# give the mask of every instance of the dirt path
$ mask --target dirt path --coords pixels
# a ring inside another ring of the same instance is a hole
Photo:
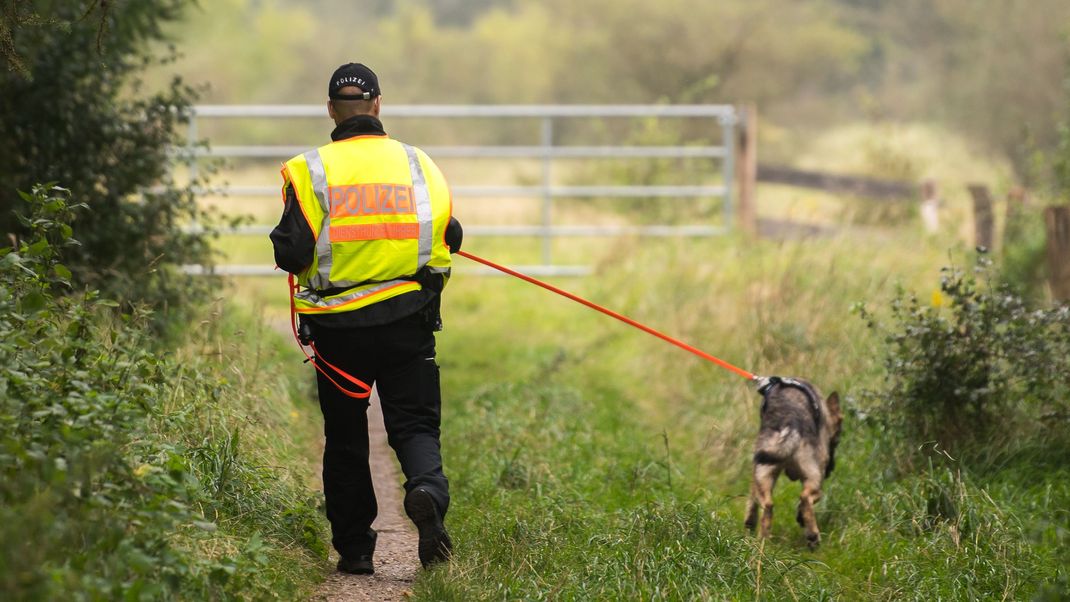
[[[392,450],[388,446],[377,393],[373,393],[368,413],[369,419],[371,468],[380,513],[372,527],[378,532],[375,556],[375,574],[370,576],[349,575],[337,572],[332,573],[320,587],[312,599],[316,601],[344,602],[353,601],[392,601],[405,599],[419,566],[417,555],[415,530],[402,510],[402,490]],[[337,554],[332,551],[331,563],[337,562]]]

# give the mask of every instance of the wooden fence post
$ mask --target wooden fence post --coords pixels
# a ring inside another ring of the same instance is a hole
[[[1047,239],[1047,258],[1049,267],[1051,288],[1054,298],[1061,302],[1070,302],[1070,206],[1050,206],[1045,209],[1045,219]]]
[[[929,233],[934,234],[939,231],[939,204],[937,182],[933,179],[927,179],[922,182],[922,200],[920,210],[922,221],[926,231]]]
[[[973,200],[975,231],[975,245],[991,251],[993,247],[994,229],[993,204],[991,194],[987,186],[982,184],[969,184],[968,188]]]
[[[756,192],[757,172],[757,127],[758,119],[756,106],[751,104],[740,107],[740,112],[742,119],[739,125],[737,143],[738,156],[736,161],[739,207],[738,213],[739,227],[746,236],[754,236],[757,232]]]

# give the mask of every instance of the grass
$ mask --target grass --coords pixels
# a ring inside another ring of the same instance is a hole
[[[836,388],[846,396],[849,414],[840,460],[817,511],[826,542],[818,552],[810,554],[792,517],[799,485],[783,482],[777,492],[773,537],[764,545],[746,535],[740,522],[749,478],[749,445],[757,427],[757,397],[736,377],[573,303],[515,281],[455,279],[446,297],[446,331],[439,337],[445,396],[444,452],[455,500],[450,521],[459,553],[450,567],[423,575],[415,587],[419,599],[927,599],[1028,598],[1066,573],[1066,467],[1038,470],[1027,457],[1009,462],[998,481],[949,459],[911,476],[894,470],[895,451],[885,436],[863,418],[867,409],[856,394],[880,380],[879,342],[849,310],[861,299],[880,307],[900,285],[923,290],[933,287],[947,251],[917,236],[893,235],[895,247],[915,250],[908,255],[886,253],[888,241],[853,236],[799,243],[749,242],[726,240],[646,243],[589,280],[565,282],[565,286],[756,372],[810,376],[826,393]],[[1025,524],[1026,516],[1057,516],[1042,526]]]
[[[970,233],[962,184],[976,176],[977,163],[962,163],[970,151],[925,128],[878,132],[846,128],[831,133],[799,158],[804,166],[821,167],[813,157],[840,157],[830,168],[891,177],[937,176],[945,186],[945,227],[939,236],[923,235],[911,211],[872,218],[862,203],[779,187],[761,187],[762,215],[833,225],[856,224],[833,237],[795,242],[751,241],[735,238],[674,240],[584,239],[555,242],[555,258],[595,266],[597,276],[556,283],[755,372],[809,377],[826,393],[839,390],[848,413],[837,466],[817,507],[824,545],[810,553],[792,515],[800,486],[784,480],[774,495],[777,512],[772,538],[762,543],[746,534],[741,524],[759,399],[739,378],[633,329],[517,280],[466,276],[462,260],[447,290],[438,352],[444,379],[444,456],[454,498],[448,522],[457,548],[452,564],[420,575],[413,591],[418,600],[759,599],[1060,599],[1068,595],[1070,478],[1059,444],[1029,441],[985,462],[964,461],[924,449],[906,455],[869,415],[873,411],[860,392],[880,383],[882,342],[851,310],[860,301],[879,314],[901,285],[926,299],[938,286],[938,267],[963,259]],[[464,249],[506,263],[536,262],[537,241],[470,237]],[[458,215],[475,223],[506,223],[531,216],[526,209],[457,206]],[[268,298],[270,312],[284,311],[285,301],[279,281],[248,279],[238,286],[246,298]],[[266,248],[227,243],[237,257],[255,258]],[[938,167],[933,172],[918,170],[925,161]]]
[[[187,334],[189,340],[173,354],[174,371],[162,403],[151,412],[147,437],[173,449],[203,491],[195,510],[202,520],[214,526],[209,533],[189,537],[184,529],[176,532],[176,542],[196,557],[219,560],[234,582],[225,597],[257,599],[307,597],[327,567],[326,523],[320,510],[316,464],[318,407],[309,402],[313,395],[292,356],[265,321],[244,310],[217,300]],[[139,469],[151,475],[161,469],[160,458],[148,457]]]
[[[327,539],[318,496],[312,492],[318,431],[310,392],[294,375],[299,365],[246,312],[220,303],[174,342],[177,348],[167,353],[137,329],[138,320],[97,311],[83,314],[67,327],[63,304],[57,303],[38,321],[56,319],[61,325],[51,338],[23,351],[21,361],[7,365],[2,379],[4,435],[3,455],[7,460],[0,511],[4,544],[0,558],[0,576],[7,599],[304,599],[326,569]],[[23,362],[36,367],[29,380]]]
[[[188,548],[195,557],[221,560],[225,571],[232,570],[227,598],[294,599],[307,598],[326,570],[329,541],[317,488],[318,412],[310,384],[293,353],[272,330],[270,321],[245,309],[216,300],[187,334],[187,342],[173,354],[174,369],[166,396],[150,415],[148,437],[174,449],[203,491],[194,511],[215,528],[190,538],[183,529],[176,533],[177,545]],[[159,458],[146,458],[140,469],[152,474],[159,470]]]
[[[75,245],[66,198],[63,190],[39,186],[27,195],[29,233],[14,247],[0,249],[0,453],[0,589],[9,600],[273,599],[307,596],[327,557],[319,499],[309,489],[317,429],[310,415],[309,392],[291,378],[297,368],[263,332],[264,324],[220,301],[156,315],[143,307],[125,305],[71,284],[72,271],[60,264],[56,250]]]

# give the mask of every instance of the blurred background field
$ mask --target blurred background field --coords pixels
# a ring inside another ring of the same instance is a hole
[[[911,182],[936,181],[947,236],[970,240],[971,205],[966,183],[986,184],[999,203],[1013,186],[1025,186],[1041,201],[1061,188],[1055,155],[1065,111],[1065,4],[1055,0],[1032,4],[988,3],[981,9],[966,0],[936,2],[820,1],[786,4],[772,1],[697,3],[680,0],[655,4],[601,0],[581,3],[502,0],[439,2],[372,0],[344,4],[324,0],[296,5],[274,1],[229,0],[192,8],[165,30],[179,50],[175,62],[146,75],[146,87],[161,85],[176,73],[202,88],[202,104],[324,103],[322,74],[343,61],[360,60],[376,68],[383,85],[388,133],[414,144],[538,144],[538,120],[388,119],[391,104],[533,104],[710,103],[751,104],[759,108],[759,161],[829,172]],[[787,219],[829,227],[878,225],[914,219],[917,195],[898,203],[873,203],[771,184],[758,187],[758,218]],[[709,144],[709,126],[684,120],[613,121],[572,119],[555,123],[556,144]],[[700,161],[691,166],[637,161],[588,162],[554,161],[555,182],[688,183],[717,182],[716,161]],[[198,135],[216,145],[243,143],[312,145],[324,142],[331,125],[325,118],[270,121],[238,119],[199,124]],[[439,160],[451,184],[532,184],[541,181],[538,161]],[[532,223],[536,199],[459,199],[457,213],[468,224]],[[568,223],[578,211],[583,221],[621,219],[605,207],[627,202],[567,199],[554,204],[555,222]],[[276,186],[278,159],[253,165],[237,162],[228,182]],[[230,206],[270,223],[271,212],[242,199]],[[666,213],[662,202],[630,213],[635,220]],[[668,217],[703,222],[704,216],[669,212]]]
[[[743,379],[611,319],[515,279],[486,275],[460,257],[443,299],[445,329],[438,337],[444,402],[442,443],[454,500],[447,522],[458,548],[450,565],[418,574],[414,600],[885,600],[1070,599],[1070,313],[1052,281],[1061,264],[1046,257],[1045,207],[1066,206],[1070,182],[1070,4],[1063,0],[659,0],[308,0],[148,0],[139,3],[15,2],[3,10],[0,49],[8,62],[7,32],[39,73],[28,81],[9,74],[3,93],[0,179],[57,178],[94,211],[72,222],[87,251],[65,256],[19,248],[36,272],[3,255],[0,325],[13,333],[0,347],[12,359],[0,394],[16,432],[62,436],[42,453],[18,455],[42,472],[7,472],[28,509],[40,487],[56,501],[22,523],[15,503],[3,505],[10,542],[37,541],[41,561],[5,544],[0,577],[25,599],[39,593],[245,599],[305,596],[331,567],[315,468],[320,422],[310,370],[276,333],[290,316],[284,274],[185,281],[180,265],[205,259],[200,239],[184,238],[206,209],[256,234],[224,231],[210,240],[217,265],[272,265],[269,231],[281,214],[279,166],[284,157],[178,160],[183,146],[285,145],[304,150],[327,142],[333,125],[327,117],[183,121],[192,105],[323,105],[327,75],[345,61],[365,62],[380,75],[387,133],[419,147],[540,145],[545,132],[539,119],[391,117],[397,105],[728,105],[757,111],[756,233],[737,226],[739,193],[733,181],[730,218],[721,198],[554,198],[549,216],[554,226],[715,226],[727,232],[709,237],[563,236],[552,240],[479,233],[480,228],[539,225],[547,213],[542,197],[517,194],[454,196],[454,213],[468,230],[463,249],[509,265],[576,265],[587,273],[552,282],[759,374],[798,375],[840,395],[847,415],[836,465],[817,510],[823,546],[811,553],[793,519],[799,484],[780,481],[772,538],[760,542],[741,525],[760,399]],[[571,159],[434,157],[452,186],[725,185],[718,158]],[[84,456],[91,475],[96,431],[34,429],[35,420],[66,420],[64,403],[104,416],[79,395],[55,396],[75,386],[64,365],[88,357],[95,390],[112,391],[131,428],[106,447],[123,514],[83,504],[60,459]],[[722,142],[715,118],[555,118],[555,146],[715,146]],[[896,183],[906,192],[883,197],[762,180],[765,167]],[[54,104],[76,73],[110,73],[103,63],[132,72],[108,94],[89,85]],[[972,185],[991,193],[994,239],[978,252]],[[146,373],[117,386],[107,365],[118,340],[129,340],[131,362]],[[124,119],[88,119],[87,99],[116,106],[160,92],[156,105],[123,105]],[[84,511],[103,515],[112,538],[86,545]],[[935,183],[936,226],[922,218],[922,185]],[[63,5],[69,22],[11,18]],[[7,391],[37,386],[33,417]],[[102,288],[99,307],[58,291]],[[98,59],[109,38],[134,49]],[[219,186],[263,188],[253,196],[221,194]],[[25,341],[27,327],[49,333],[47,346]],[[65,193],[39,192],[43,212]],[[50,213],[43,226],[62,233],[65,223]],[[105,135],[84,136],[76,126],[96,124]]]
[[[941,229],[933,234],[934,244],[948,247],[970,243],[974,236],[972,201],[966,185],[982,181],[997,191],[995,213],[1001,225],[1007,207],[1004,195],[1014,181],[1011,165],[1004,160],[972,154],[963,138],[934,127],[858,123],[836,127],[812,140],[796,157],[799,167],[827,169],[836,173],[905,178],[918,182],[931,178],[939,183]],[[759,221],[776,220],[811,226],[831,237],[870,235],[883,238],[919,234],[924,230],[918,212],[919,197],[887,200],[876,200],[781,184],[760,183],[755,204]],[[553,200],[553,225],[723,224],[719,199],[596,199],[566,198]],[[538,185],[541,166],[536,160],[511,159],[445,159],[438,162],[452,185]],[[492,198],[455,196],[454,213],[466,226],[537,225],[541,221],[541,198],[498,197]],[[631,184],[643,160],[558,160],[553,161],[553,184]],[[282,207],[278,192],[269,197],[202,196],[202,203],[228,215],[248,217],[252,223],[268,226],[275,224]],[[558,263],[600,264],[621,248],[620,243],[600,237],[581,239],[563,237],[552,243]],[[540,242],[535,238],[470,237],[470,244],[480,244],[488,257],[515,264],[537,263]],[[666,161],[654,167],[654,178],[660,185],[666,172],[676,185],[721,184],[720,167],[715,160],[692,161],[687,164]],[[221,263],[272,264],[270,241],[264,236],[251,237],[227,235],[220,240]],[[216,180],[234,186],[279,186],[278,162],[268,160],[236,166],[226,163]],[[630,249],[650,242],[630,241]]]

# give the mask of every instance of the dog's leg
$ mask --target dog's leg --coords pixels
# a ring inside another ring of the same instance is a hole
[[[776,465],[759,463],[754,466],[754,484],[756,500],[761,509],[760,532],[761,538],[770,536],[773,513],[773,500],[772,495],[776,480],[780,472],[780,467]]]
[[[757,479],[753,478],[747,503],[744,526],[753,533],[757,524],[759,506],[758,502]]]
[[[821,479],[808,477],[803,482],[803,488],[799,504],[797,517],[804,530],[808,545],[812,551],[820,543],[820,535],[815,516],[814,505],[821,499]]]

